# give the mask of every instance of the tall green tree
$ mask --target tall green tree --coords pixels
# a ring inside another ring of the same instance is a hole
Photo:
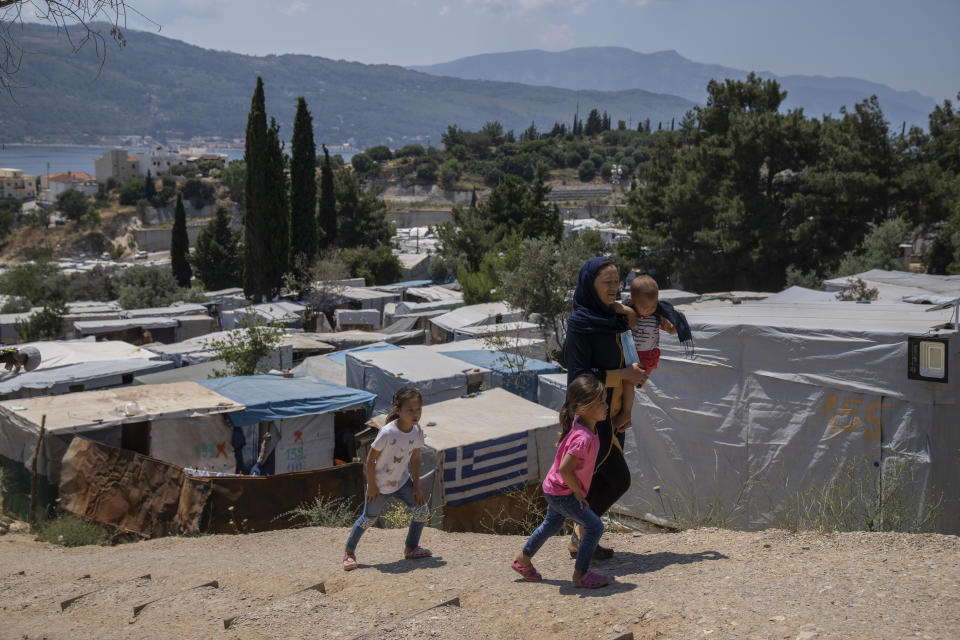
[[[290,184],[291,238],[291,257],[290,264],[295,271],[301,264],[305,270],[314,262],[318,250],[317,225],[317,180],[315,163],[316,151],[312,119],[305,100],[301,95],[298,101],[291,144]]]
[[[170,251],[172,272],[179,286],[184,288],[189,287],[192,273],[188,257],[189,251],[189,240],[186,225],[186,216],[181,194],[178,193],[175,207],[174,222],[172,229]]]
[[[290,235],[290,212],[288,196],[288,182],[282,144],[279,133],[279,125],[272,117],[267,137],[267,171],[271,188],[268,194],[267,205],[264,210],[265,217],[264,221],[270,230],[265,243],[264,262],[260,265],[265,295],[271,299],[278,295],[283,284],[283,275],[289,271],[291,242]]]
[[[266,110],[262,78],[258,77],[247,122],[244,160],[246,167],[244,186],[243,235],[243,286],[245,294],[259,302],[269,289],[263,270],[267,257],[267,247],[271,231],[268,223],[269,213],[270,191],[275,185],[271,183]]]
[[[242,265],[239,253],[239,232],[230,227],[230,217],[225,206],[221,205],[216,208],[214,217],[203,229],[198,237],[191,261],[206,289],[212,291],[238,286],[241,282],[240,274]]]
[[[148,170],[145,178],[144,189],[144,195],[147,200],[153,203],[157,194],[155,182],[150,170]]]
[[[321,249],[328,249],[337,245],[337,213],[334,174],[328,149],[322,145],[324,156],[321,166],[319,211],[318,212],[318,232]]]

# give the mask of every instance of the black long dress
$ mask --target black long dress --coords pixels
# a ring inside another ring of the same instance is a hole
[[[602,515],[628,490],[631,481],[630,472],[623,455],[624,433],[615,434],[610,414],[604,420],[595,424],[600,444],[593,480],[586,497],[591,509],[598,515]],[[568,374],[568,384],[582,374],[592,375],[606,383],[607,371],[625,367],[623,353],[618,334],[610,333],[584,333],[571,331],[567,333],[564,349],[564,358]],[[607,405],[611,402],[614,388],[607,387]],[[614,438],[620,446],[614,445]]]

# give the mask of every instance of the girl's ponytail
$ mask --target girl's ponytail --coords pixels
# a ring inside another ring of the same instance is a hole
[[[599,400],[605,392],[605,386],[599,379],[589,374],[585,374],[578,377],[568,384],[566,399],[559,413],[559,420],[561,428],[557,445],[561,443],[571,430],[576,408],[587,406]]]
[[[556,443],[557,447],[567,435],[571,429],[574,416],[573,411],[566,400],[559,413],[559,421],[561,428],[558,441]]]

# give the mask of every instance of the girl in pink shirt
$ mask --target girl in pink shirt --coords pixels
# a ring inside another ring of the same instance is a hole
[[[585,498],[589,489],[599,448],[599,441],[595,427],[596,423],[606,418],[608,409],[604,384],[592,375],[582,375],[569,384],[565,403],[560,412],[561,431],[556,457],[542,485],[548,506],[545,520],[530,537],[511,566],[528,582],[543,579],[532,564],[532,558],[548,538],[558,533],[567,518],[583,526],[585,531],[580,541],[572,580],[574,587],[597,588],[609,584],[610,578],[589,571],[590,562],[604,529],[602,521],[589,507]]]

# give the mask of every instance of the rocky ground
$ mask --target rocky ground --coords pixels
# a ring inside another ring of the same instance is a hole
[[[405,531],[370,529],[358,547],[359,570],[346,574],[339,568],[346,529],[309,528],[247,535],[168,538],[109,547],[64,548],[42,542],[21,531],[0,537],[0,638],[32,639],[139,638],[222,638],[227,639],[320,638],[613,639],[632,632],[635,638],[771,639],[900,638],[954,639],[960,637],[960,539],[932,534],[742,532],[702,529],[670,534],[608,534],[604,540],[618,552],[612,560],[594,563],[593,570],[614,576],[615,584],[595,591],[574,590],[568,581],[573,568],[562,538],[551,539],[534,560],[545,580],[526,584],[508,566],[523,541],[521,537],[446,533],[427,528],[423,541],[437,556],[424,561],[399,560]],[[459,606],[434,606],[458,598]]]

